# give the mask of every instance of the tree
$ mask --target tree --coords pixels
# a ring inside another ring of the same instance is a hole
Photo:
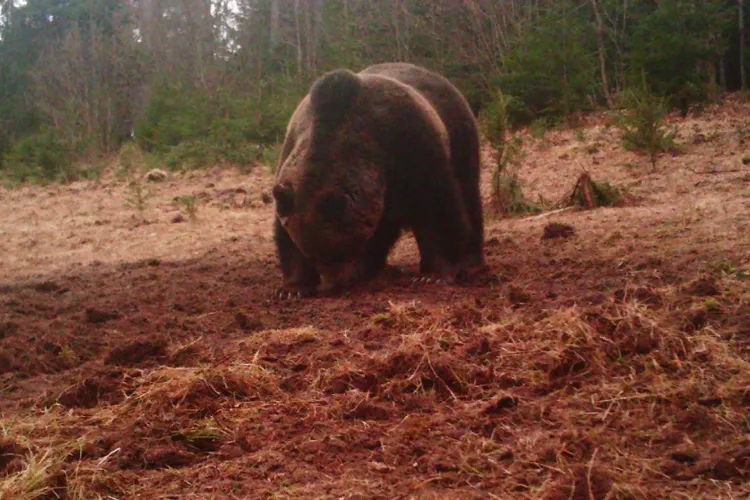
[[[654,10],[643,15],[638,19],[630,36],[629,45],[632,52],[631,63],[633,77],[639,79],[642,73],[646,73],[647,81],[654,91],[661,95],[670,97],[672,104],[678,105],[685,111],[690,102],[706,98],[706,85],[712,78],[706,71],[707,65],[719,60],[728,47],[727,37],[729,14],[725,0],[705,0],[697,3],[686,0],[662,0]]]
[[[202,157],[190,164],[248,156],[232,152],[256,143],[276,142],[296,104],[319,74],[341,66],[357,70],[376,62],[401,59],[426,66],[447,76],[464,92],[476,113],[490,104],[498,89],[509,97],[508,112],[516,124],[542,117],[562,118],[599,102],[611,106],[615,95],[645,73],[650,88],[674,105],[701,98],[716,75],[715,63],[727,61],[732,80],[739,56],[743,87],[747,88],[745,17],[744,0],[738,0],[739,30],[736,26],[734,0],[463,0],[387,0],[85,0],[0,0],[0,156],[22,142],[26,153],[38,146],[106,154],[117,149],[134,128],[139,143],[177,166],[188,154]]]
[[[128,11],[117,0],[99,0],[82,3],[79,21],[71,25],[64,34],[52,41],[43,48],[36,66],[30,73],[34,84],[33,89],[37,110],[71,146],[81,150],[108,153],[117,148],[121,139],[127,136],[132,122],[131,93],[137,82],[135,43],[132,36],[133,29]]]
[[[527,32],[517,38],[497,79],[499,86],[507,93],[524,102],[533,116],[561,117],[585,107],[598,82],[596,78],[597,69],[595,36],[590,29],[590,24],[582,15],[582,11],[571,1],[562,1],[542,11],[534,24]]]
[[[608,105],[609,107],[613,107],[614,103],[610,91],[609,81],[606,63],[606,50],[604,40],[604,24],[597,0],[590,0],[596,17],[597,35],[597,47],[600,64],[600,69],[602,81],[602,89]]]

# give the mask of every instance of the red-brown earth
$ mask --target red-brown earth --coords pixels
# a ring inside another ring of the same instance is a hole
[[[683,153],[661,156],[653,173],[647,160],[622,150],[615,132],[596,114],[579,130],[552,131],[535,140],[527,134],[520,176],[529,199],[563,200],[583,171],[628,190],[628,205],[503,220],[487,213],[487,272],[464,285],[411,285],[419,257],[410,235],[399,242],[386,275],[341,297],[278,302],[271,296],[280,279],[271,236],[270,173],[261,166],[247,176],[230,169],[172,175],[165,183],[151,184],[142,212],[124,204],[133,195],[126,182],[110,174],[95,182],[0,191],[0,498],[530,498],[561,499],[748,498],[750,474],[750,105],[734,98],[685,120],[673,116]],[[182,216],[175,197],[189,195],[197,200],[196,220]],[[487,196],[492,156],[487,154],[483,183]]]

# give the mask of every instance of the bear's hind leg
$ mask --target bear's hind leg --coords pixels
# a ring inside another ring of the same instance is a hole
[[[482,202],[478,184],[474,183],[470,184],[464,181],[463,189],[464,199],[467,210],[471,223],[471,232],[469,238],[469,247],[465,256],[464,260],[462,272],[467,272],[471,269],[478,270],[485,268],[486,264],[484,253],[484,226]]]
[[[461,275],[468,262],[469,242],[471,227],[460,196],[449,187],[443,186],[442,190],[438,188],[430,191],[432,201],[419,207],[411,225],[419,248],[420,256],[420,270],[421,278],[416,281],[429,282],[434,281],[452,283]]]
[[[315,295],[320,281],[320,276],[314,264],[300,252],[278,219],[275,219],[274,235],[283,275],[283,284],[276,292],[277,298],[302,298]]]

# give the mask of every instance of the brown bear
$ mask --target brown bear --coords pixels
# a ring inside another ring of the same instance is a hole
[[[385,267],[389,252],[405,229],[413,231],[420,253],[420,280],[452,283],[470,269],[484,267],[482,206],[479,189],[480,163],[479,136],[474,116],[464,96],[445,77],[408,63],[385,63],[369,67],[357,74],[345,69],[330,72],[317,79],[290,119],[278,166],[273,194],[275,201],[275,240],[284,280],[277,296],[285,298],[337,293],[360,280],[373,278]]]

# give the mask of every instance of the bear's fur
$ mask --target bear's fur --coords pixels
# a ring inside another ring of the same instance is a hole
[[[279,162],[273,192],[276,204],[275,238],[284,281],[279,295],[305,297],[318,291],[334,293],[362,279],[374,277],[384,268],[388,254],[404,230],[412,229],[421,254],[420,275],[451,282],[470,268],[483,267],[483,217],[479,186],[479,137],[474,116],[463,95],[445,78],[418,66],[401,62],[373,65],[357,74],[345,69],[333,71],[317,79],[290,119]]]

